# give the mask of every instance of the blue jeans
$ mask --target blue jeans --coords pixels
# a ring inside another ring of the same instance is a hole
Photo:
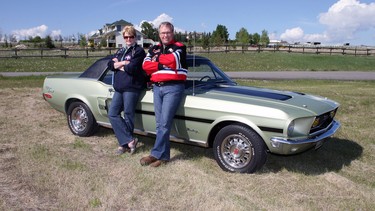
[[[169,142],[171,126],[172,126],[173,119],[181,101],[184,94],[185,87],[184,82],[180,84],[173,84],[161,86],[160,87],[155,85],[153,86],[154,98],[154,106],[156,122],[156,138],[154,146],[150,155],[160,160],[164,160],[169,161],[170,159],[170,142]]]
[[[110,107],[108,115],[111,124],[120,146],[124,146],[133,140],[134,123],[135,109],[139,99],[140,92],[119,92],[115,91]],[[124,119],[121,115],[122,110],[124,113]]]

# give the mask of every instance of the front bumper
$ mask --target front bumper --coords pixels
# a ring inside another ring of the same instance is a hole
[[[303,139],[293,139],[278,137],[273,137],[270,139],[271,145],[270,144],[271,148],[270,151],[274,153],[281,154],[293,154],[297,153],[302,152],[310,148],[315,146],[316,148],[320,147],[325,140],[335,134],[338,129],[339,129],[341,125],[338,121],[334,120],[330,126],[322,133],[321,134]]]

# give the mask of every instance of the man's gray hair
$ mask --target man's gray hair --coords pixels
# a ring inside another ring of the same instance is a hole
[[[166,26],[170,28],[172,33],[174,33],[174,27],[172,23],[165,21],[167,22],[162,22],[159,26],[159,31],[161,26]]]

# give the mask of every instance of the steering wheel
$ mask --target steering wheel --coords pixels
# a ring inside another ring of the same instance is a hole
[[[205,76],[204,76],[198,81],[202,81],[206,79],[207,81],[211,79],[211,77],[207,75]]]

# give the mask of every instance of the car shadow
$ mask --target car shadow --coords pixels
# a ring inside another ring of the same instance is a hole
[[[316,175],[323,174],[327,172],[331,172],[340,171],[343,167],[348,166],[352,163],[351,162],[357,159],[361,156],[364,148],[357,143],[353,141],[344,139],[330,138],[321,148],[317,150],[312,149],[306,152],[295,155],[283,156],[282,155],[268,154],[268,158],[266,163],[263,167],[258,173],[266,173],[271,172],[276,173],[281,171],[285,169],[292,172],[300,173],[308,175]]]
[[[268,158],[264,166],[256,172],[257,174],[276,173],[285,170],[306,175],[318,175],[330,172],[340,171],[343,167],[348,166],[362,155],[363,151],[363,147],[354,141],[344,139],[332,138],[317,150],[312,149],[308,151],[299,154],[286,156],[284,155],[277,155],[268,153]],[[215,161],[213,154],[212,148],[205,148],[194,146],[188,146],[183,144],[171,143],[171,146],[181,152],[183,152],[172,157],[170,161],[177,160],[190,160],[202,157],[206,157]]]
[[[283,170],[309,175],[317,175],[332,172],[340,171],[343,167],[348,166],[362,155],[363,151],[363,147],[354,141],[336,138],[330,138],[323,146],[317,150],[312,149],[302,153],[294,155],[279,155],[268,153],[267,156],[267,160],[264,166],[255,173],[261,174],[270,173],[277,173]],[[193,160],[205,157],[214,160],[212,148],[206,148],[184,144],[171,142],[171,147],[180,152],[171,157],[171,161],[182,160]],[[143,143],[138,148],[137,152],[149,152],[152,148],[154,144],[154,137],[138,136],[139,140]],[[105,136],[114,135],[112,129],[102,128],[97,135],[107,137]]]

